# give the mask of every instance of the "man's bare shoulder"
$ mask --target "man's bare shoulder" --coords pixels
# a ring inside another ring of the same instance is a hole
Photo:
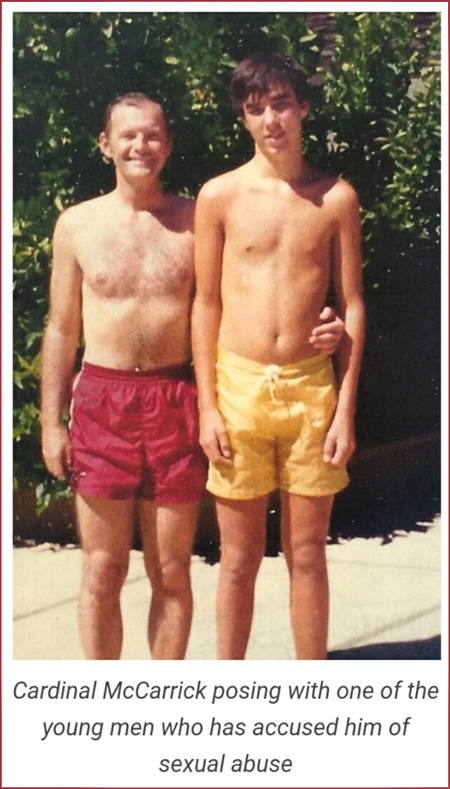
[[[168,203],[181,212],[189,212],[195,204],[194,198],[188,198],[172,194],[166,193],[166,196]]]
[[[64,210],[59,216],[56,225],[56,229],[62,229],[67,232],[76,231],[87,224],[95,224],[101,215],[107,215],[110,198],[109,194],[87,200],[72,206]]]
[[[193,223],[195,207],[195,202],[192,198],[187,198],[171,194],[166,194],[163,210],[172,221],[172,222],[179,230],[188,230],[193,228]]]

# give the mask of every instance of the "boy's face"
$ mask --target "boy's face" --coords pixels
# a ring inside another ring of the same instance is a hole
[[[300,104],[290,83],[271,84],[268,91],[263,94],[252,94],[243,102],[242,107],[244,122],[256,145],[263,153],[274,154],[299,149],[301,142],[302,121],[307,116],[309,109],[308,101]]]
[[[162,109],[158,104],[149,101],[136,106],[120,104],[115,107],[112,112],[108,129],[100,135],[100,147],[103,154],[113,160],[117,170],[126,178],[158,177],[171,151],[171,141],[167,131],[165,119]]]

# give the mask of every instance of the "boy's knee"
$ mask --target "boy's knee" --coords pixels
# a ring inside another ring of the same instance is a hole
[[[326,573],[326,546],[321,542],[312,542],[302,542],[293,546],[292,553],[292,561],[293,571],[305,575],[312,575],[321,576]]]
[[[233,549],[233,550],[224,551],[221,557],[221,574],[226,576],[228,582],[234,583],[242,585],[254,581],[263,557],[251,551]]]

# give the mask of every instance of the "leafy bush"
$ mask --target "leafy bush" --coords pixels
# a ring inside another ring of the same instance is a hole
[[[52,226],[59,212],[69,204],[89,198],[113,187],[113,172],[98,153],[96,138],[102,126],[104,108],[114,96],[132,89],[144,92],[162,102],[174,124],[175,147],[164,174],[164,186],[183,195],[195,195],[200,185],[211,176],[241,164],[251,153],[251,143],[230,105],[227,90],[232,68],[242,57],[257,49],[274,46],[297,58],[314,77],[314,99],[311,117],[305,128],[305,149],[311,161],[343,176],[355,186],[361,197],[369,320],[369,343],[362,383],[359,434],[363,444],[375,443],[434,429],[436,422],[436,327],[439,230],[439,138],[440,131],[439,16],[419,38],[417,13],[331,13],[335,45],[326,66],[323,56],[324,34],[310,29],[308,13],[132,13],[107,11],[75,13],[17,12],[14,16],[15,217],[14,232],[14,393],[15,485],[36,488],[41,507],[51,492],[63,489],[46,474],[40,456],[37,412],[40,346],[45,317]],[[419,394],[411,398],[411,375],[420,378]],[[391,389],[405,398],[400,409],[393,407]]]

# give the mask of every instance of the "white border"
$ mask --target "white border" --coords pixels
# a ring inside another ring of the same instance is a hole
[[[85,743],[59,740],[45,748],[36,736],[37,724],[47,713],[46,705],[21,707],[11,703],[11,687],[18,678],[27,678],[29,682],[54,682],[56,677],[81,684],[107,676],[132,682],[141,676],[153,683],[201,678],[207,682],[249,683],[254,680],[296,682],[317,678],[333,683],[387,684],[402,678],[406,682],[419,678],[426,683],[441,685],[443,704],[423,704],[418,715],[420,722],[417,737],[388,742],[324,740],[303,740],[292,746],[280,741],[273,745],[274,754],[296,752],[301,765],[303,786],[446,786],[447,721],[446,694],[448,657],[447,638],[443,639],[443,659],[437,663],[373,661],[366,667],[359,661],[319,664],[261,661],[236,665],[202,661],[179,664],[138,662],[116,664],[40,661],[12,661],[10,524],[12,520],[12,507],[8,492],[12,489],[11,454],[12,370],[11,238],[9,232],[12,223],[10,129],[12,90],[11,48],[12,18],[13,11],[144,11],[248,11],[257,10],[296,11],[437,11],[442,13],[442,53],[444,97],[448,95],[447,3],[304,3],[208,3],[131,3],[2,3],[3,126],[2,147],[3,176],[2,357],[3,388],[2,409],[4,451],[2,469],[3,503],[3,633],[4,721],[4,779],[7,786],[212,786],[230,786],[230,776],[184,776],[154,773],[154,758],[167,754],[167,743],[160,741],[141,741]],[[448,268],[448,229],[443,221],[442,311],[443,341],[442,366],[443,390],[443,493],[447,490],[448,470]],[[293,777],[240,775],[232,779],[235,786],[299,786],[298,773]],[[443,217],[448,216],[448,106],[443,102]],[[223,743],[214,749],[210,741],[199,743],[191,738],[170,749],[191,756],[225,749]],[[255,718],[257,711],[228,707],[220,712],[226,719]],[[291,707],[277,710],[287,718],[317,715],[317,709],[304,704],[294,717]],[[79,709],[68,705],[64,709],[51,707],[48,712],[55,719],[80,714]],[[179,713],[196,721],[211,713],[181,705]],[[443,557],[447,556],[448,501],[443,502]],[[143,719],[142,705],[132,709],[128,704],[119,713],[126,718]],[[444,606],[444,634],[447,626],[447,576],[444,572],[442,595]],[[409,713],[409,707],[400,705],[389,712],[400,720]],[[319,714],[328,720],[337,712],[330,703]],[[90,717],[106,716],[103,707],[90,707]],[[370,718],[367,705],[348,712]],[[386,707],[372,711],[372,717],[386,715]],[[273,710],[258,711],[259,716],[273,715]],[[245,745],[241,751],[255,751],[256,746]]]

